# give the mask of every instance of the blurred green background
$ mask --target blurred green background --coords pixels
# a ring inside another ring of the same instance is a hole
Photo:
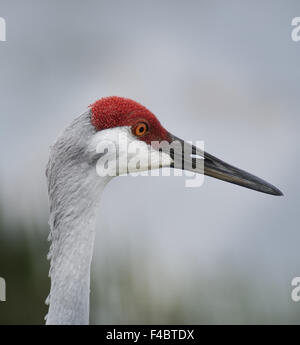
[[[48,249],[46,229],[44,237],[36,226],[32,226],[32,235],[29,235],[28,229],[22,224],[17,225],[5,224],[1,212],[0,219],[0,268],[1,276],[6,278],[6,301],[0,303],[0,324],[42,324],[47,308],[44,302],[49,288],[49,282],[47,277],[48,263],[45,256]]]

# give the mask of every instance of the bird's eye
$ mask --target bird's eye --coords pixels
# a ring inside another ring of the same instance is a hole
[[[139,123],[134,127],[133,131],[135,135],[140,137],[147,133],[148,129],[148,125],[145,122],[141,122]]]

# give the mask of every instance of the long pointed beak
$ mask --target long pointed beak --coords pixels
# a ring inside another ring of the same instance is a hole
[[[174,162],[172,167],[199,173],[203,173],[206,175],[247,188],[273,195],[283,195],[283,193],[276,187],[260,178],[253,175],[245,171],[235,167],[219,159],[208,153],[203,151],[197,147],[188,143],[177,137],[169,133],[172,142],[175,142],[176,144],[170,154]],[[198,164],[200,159],[205,160]],[[203,158],[194,157],[196,156],[201,157]]]

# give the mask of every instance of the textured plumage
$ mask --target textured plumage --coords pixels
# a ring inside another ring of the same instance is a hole
[[[98,157],[94,152],[90,152],[87,145],[96,131],[90,121],[91,115],[89,111],[75,120],[63,133],[52,147],[46,173],[48,181],[48,189],[50,204],[50,216],[49,223],[51,231],[49,238],[52,242],[49,254],[50,264],[51,290],[48,298],[49,308],[47,319],[47,324],[87,324],[89,315],[89,302],[90,266],[92,257],[95,228],[96,207],[102,190],[110,178],[100,179],[95,170],[95,163]]]
[[[163,140],[170,141],[169,133],[164,129],[154,114],[145,107],[137,102],[129,99],[115,96],[100,99],[90,106],[92,113],[92,122],[96,129],[99,130],[122,126],[132,126],[140,121],[146,121],[151,129],[148,134],[139,139],[142,140],[149,144],[152,141],[159,141]]]
[[[174,163],[179,162],[182,169],[204,174],[268,194],[283,195],[276,187],[246,172],[232,166],[172,135],[164,129],[154,115],[143,106],[134,101],[118,97],[108,97],[95,102],[89,110],[73,121],[52,146],[46,172],[50,207],[50,216],[49,221],[51,246],[49,251],[51,288],[47,301],[49,308],[46,324],[89,324],[90,270],[94,244],[96,213],[101,194],[107,183],[116,175],[165,167],[174,167]],[[180,145],[171,149],[152,145],[151,140],[172,142],[176,140]],[[103,143],[109,142],[117,151],[108,152],[99,148]],[[203,156],[204,165],[194,167],[194,162],[200,160],[191,156]],[[98,166],[107,173],[103,175],[99,174]],[[130,144],[138,150],[129,150]],[[188,154],[184,149],[184,145],[190,149]],[[118,165],[118,170],[113,169]]]

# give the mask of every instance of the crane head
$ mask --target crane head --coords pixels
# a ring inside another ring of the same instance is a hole
[[[99,151],[99,145],[103,147],[105,142],[109,160],[113,167],[118,166],[117,175],[131,172],[155,169],[163,167],[171,167],[203,174],[228,182],[261,192],[274,195],[283,195],[281,191],[269,183],[243,170],[239,169],[192,145],[173,135],[164,128],[154,114],[142,105],[132,100],[125,98],[113,96],[100,99],[90,106],[91,110],[91,121],[96,131],[91,140],[90,149]],[[113,153],[109,152],[111,147],[117,148]],[[138,154],[139,166],[137,169],[136,160]],[[134,164],[128,165],[128,160],[133,160]],[[134,149],[128,150],[129,145],[134,146]]]

